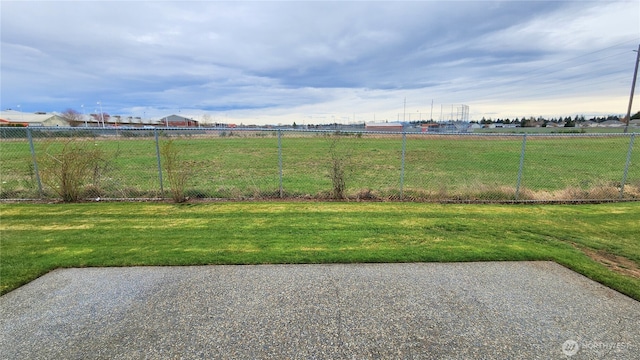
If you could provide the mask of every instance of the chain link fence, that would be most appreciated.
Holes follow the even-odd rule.
[[[640,199],[640,153],[634,145],[636,134],[448,134],[253,129],[228,129],[208,128],[186,129],[21,128],[1,127],[0,132],[0,200],[37,199],[75,201],[102,199],[172,199],[179,202],[188,199],[260,199],[283,198],[420,201],[604,201]]]

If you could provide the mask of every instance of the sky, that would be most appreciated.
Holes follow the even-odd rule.
[[[469,119],[500,118],[625,115],[628,104],[637,50],[640,43],[640,1],[232,1],[1,1],[0,6],[1,23],[0,108],[32,112],[61,112],[69,108],[86,113],[103,111],[112,115],[135,116],[151,119],[176,114],[212,122],[244,124],[308,124],[460,119],[461,104],[469,107]],[[640,111],[640,100],[636,99],[632,112]]]

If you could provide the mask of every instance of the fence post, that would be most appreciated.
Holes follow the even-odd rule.
[[[41,198],[43,197],[43,192],[41,180],[39,174],[39,170],[38,168],[36,155],[32,137],[31,131],[29,127],[26,127],[27,137],[29,142],[32,159],[34,170],[34,172],[36,179],[38,187],[38,193]]]
[[[515,195],[515,200],[519,200],[519,193],[521,182],[523,171],[526,146],[527,133],[526,135],[526,132],[523,136],[521,151],[519,168],[517,180]]]
[[[159,180],[160,188],[160,197],[164,199],[163,180],[161,162],[161,157],[159,145],[159,141],[158,130],[154,128],[155,143],[157,159],[157,164]]]
[[[628,173],[629,166],[631,161],[631,157],[634,143],[635,133],[632,133],[630,139],[626,161],[626,162],[621,183],[620,192],[620,199],[624,198],[623,197],[624,189]]]
[[[405,170],[405,164],[406,144],[406,132],[402,132],[402,149],[401,164],[400,185],[400,198],[402,201],[403,197],[404,178]]]
[[[282,130],[278,129],[278,156],[279,178],[279,198],[283,198],[284,194],[283,189],[283,169],[282,148]]]

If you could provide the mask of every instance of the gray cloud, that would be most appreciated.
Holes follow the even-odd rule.
[[[551,1],[509,1],[307,2],[142,2],[134,1],[60,2],[2,1],[2,109],[22,104],[24,110],[60,110],[101,101],[111,113],[144,112],[160,115],[180,108],[197,113],[222,111],[256,119],[259,114],[299,116],[314,113],[384,113],[391,118],[406,97],[423,108],[430,98],[442,103],[471,103],[477,114],[494,113],[506,116],[545,115],[544,111],[619,113],[624,104],[614,106],[629,89],[634,49],[639,39],[640,5],[634,1],[593,2]],[[603,98],[602,105],[584,104],[582,99],[591,96]],[[545,101],[550,98],[567,98],[564,109]],[[526,100],[530,105],[512,105]]]

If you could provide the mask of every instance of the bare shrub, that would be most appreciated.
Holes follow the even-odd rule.
[[[346,184],[344,164],[339,158],[333,156],[332,161],[331,175],[332,185],[331,197],[335,199],[343,199],[345,196]]]
[[[93,144],[89,144],[85,142],[75,142],[72,140],[68,140],[59,147],[51,144],[47,147],[44,153],[39,160],[42,182],[58,194],[64,202],[77,202],[80,198],[83,192],[84,185],[95,179],[97,169],[104,168],[107,162],[105,153],[98,147]]]
[[[348,161],[349,155],[347,151],[341,147],[339,134],[334,135],[334,136],[329,149],[330,161],[329,177],[330,177],[332,185],[330,197],[334,199],[343,199],[346,197],[345,192],[347,187],[348,165]]]
[[[185,194],[185,190],[188,180],[192,174],[192,170],[193,168],[190,163],[181,158],[181,152],[173,140],[168,140],[162,144],[160,152],[162,157],[164,169],[166,173],[173,201],[177,203],[185,202],[187,198]]]

